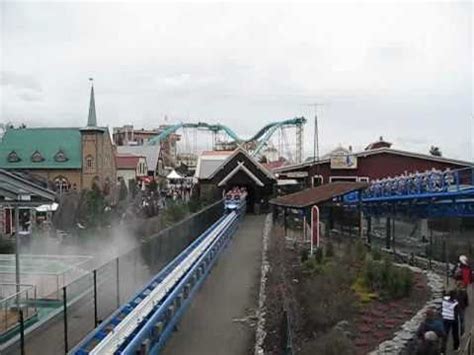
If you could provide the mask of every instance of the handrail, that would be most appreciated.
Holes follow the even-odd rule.
[[[29,285],[23,284],[24,287],[25,286],[29,286],[28,288],[21,290],[18,292],[16,292],[10,296],[6,297],[7,298],[0,299],[0,304],[8,301],[12,298],[14,298],[18,297],[19,294],[24,293],[24,292],[29,290],[34,289],[37,287],[33,285]],[[22,285],[22,284],[19,284],[20,288]],[[13,284],[11,285],[15,285],[17,284]]]

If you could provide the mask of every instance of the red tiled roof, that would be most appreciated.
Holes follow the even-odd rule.
[[[272,199],[270,203],[274,205],[297,208],[302,208],[329,201],[336,197],[338,197],[357,190],[364,190],[368,185],[367,183],[357,182],[335,182],[333,183],[326,184],[316,187],[307,189],[294,193]]]
[[[129,154],[121,154],[116,156],[116,165],[117,169],[136,169],[138,163],[140,158],[140,156],[133,155]]]
[[[286,164],[287,164],[287,162],[283,160],[279,160],[277,161],[270,162],[264,163],[262,163],[263,166],[269,170],[271,170],[282,167],[283,166]]]

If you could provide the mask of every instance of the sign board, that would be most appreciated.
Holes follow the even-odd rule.
[[[308,172],[304,171],[298,171],[294,172],[288,172],[284,174],[289,178],[303,178],[308,176]]]
[[[357,157],[353,154],[339,154],[331,156],[330,163],[330,168],[333,169],[357,169]]]

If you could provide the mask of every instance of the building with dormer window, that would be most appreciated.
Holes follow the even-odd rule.
[[[26,174],[61,194],[73,190],[79,191],[85,189],[90,189],[95,182],[104,191],[109,191],[116,180],[115,147],[112,142],[108,127],[99,127],[97,123],[93,85],[91,89],[88,119],[86,127],[78,128],[64,127],[14,128],[6,130],[0,142],[0,168],[8,170],[21,172],[23,176]]]

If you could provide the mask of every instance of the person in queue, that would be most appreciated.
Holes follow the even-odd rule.
[[[454,298],[458,303],[459,326],[460,336],[463,336],[465,329],[465,311],[469,304],[469,300],[467,291],[463,281],[462,282],[461,280],[456,282],[456,286]]]
[[[417,331],[417,335],[419,342],[417,353],[419,355],[423,355],[440,354],[441,346],[442,346],[441,342],[446,336],[444,325],[442,320],[437,311],[433,308],[429,308],[425,314],[425,319],[420,325]]]
[[[445,332],[445,336],[443,340],[442,353],[446,352],[448,338],[451,331],[453,342],[453,350],[456,351],[459,349],[460,342],[459,337],[459,329],[458,324],[459,320],[458,307],[458,302],[455,298],[455,291],[451,290],[443,297],[442,304],[442,315]]]

